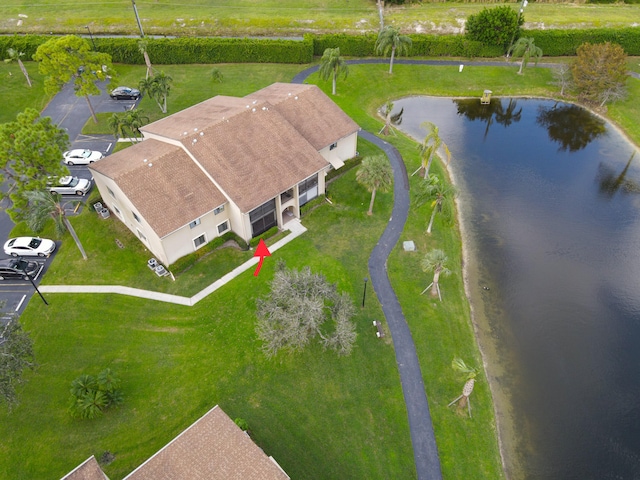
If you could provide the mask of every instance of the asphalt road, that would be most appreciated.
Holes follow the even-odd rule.
[[[71,82],[65,86],[49,103],[41,113],[41,116],[49,116],[55,124],[67,131],[70,142],[70,149],[80,148],[100,151],[107,155],[112,151],[115,144],[115,138],[110,135],[82,135],[81,131],[84,125],[91,116],[88,104],[85,98],[76,96]],[[29,281],[16,280],[6,281],[0,281],[0,302],[5,302],[3,307],[0,311],[21,313],[36,292]],[[122,112],[135,106],[135,101],[112,100],[108,95],[106,82],[100,82],[101,95],[89,97],[95,112]],[[0,206],[0,238],[2,245],[7,240],[14,225],[4,209],[7,205],[7,200],[3,200]],[[90,179],[91,175],[86,166],[69,166],[69,170],[73,176]],[[49,259],[36,259],[39,263],[44,263],[44,267],[35,281],[37,286],[46,272],[51,261],[55,256],[57,249]],[[0,250],[0,258],[7,258],[6,254]],[[78,196],[69,196],[69,199],[78,200]],[[56,240],[58,248],[61,242]],[[7,189],[6,183],[2,188]]]

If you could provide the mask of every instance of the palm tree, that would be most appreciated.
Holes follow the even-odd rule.
[[[161,72],[151,78],[147,78],[139,82],[139,89],[151,97],[157,104],[163,113],[167,113],[167,97],[170,91],[172,78],[163,72]]]
[[[12,61],[16,61],[20,68],[27,81],[29,87],[33,87],[28,73],[23,63],[20,58],[25,55],[23,52],[19,52],[11,47],[7,49],[8,58],[4,59],[5,63],[11,63]]]
[[[319,76],[325,81],[332,77],[332,94],[336,96],[336,84],[338,76],[342,75],[345,80],[348,75],[348,67],[344,59],[340,55],[340,48],[328,48],[324,50],[319,69]]]
[[[393,182],[393,172],[387,158],[381,155],[378,155],[366,158],[362,162],[362,163],[356,174],[356,180],[372,193],[369,208],[367,214],[372,215],[372,211],[375,198],[377,191],[385,192],[391,189]]]
[[[114,113],[109,117],[108,122],[108,126],[111,131],[116,138],[117,139],[125,136],[122,114]]]
[[[396,52],[399,56],[403,53],[409,54],[412,43],[411,38],[405,35],[401,35],[399,29],[392,26],[387,26],[382,29],[379,34],[375,45],[376,53],[386,55],[391,51],[389,74],[392,74],[393,63]]]
[[[432,272],[434,273],[432,284],[426,288],[431,287],[431,296],[435,297],[440,296],[439,279],[441,275],[448,275],[451,273],[447,266],[448,258],[444,251],[439,249],[430,250],[421,261],[421,267],[424,272]]]
[[[450,160],[451,154],[446,142],[445,144],[439,135],[439,130],[437,126],[431,122],[423,122],[420,127],[428,131],[428,135],[424,138],[423,143],[418,146],[422,160],[421,166],[412,175],[412,176],[422,169],[424,170],[424,179],[428,178],[430,167],[435,153],[436,155],[440,148],[443,148],[446,158],[447,164]]]
[[[131,137],[130,137],[133,141],[133,143],[137,143],[142,136],[142,134],[139,129],[141,127],[145,125],[149,122],[149,117],[143,114],[143,111],[139,109],[134,109],[126,112],[122,121],[122,129],[125,129],[131,132]]]
[[[464,383],[462,394],[447,405],[450,406],[460,400],[459,409],[462,410],[466,405],[468,408],[469,417],[471,417],[470,395],[473,391],[476,380],[475,379],[478,373],[478,369],[468,366],[461,358],[455,357],[452,362],[452,368],[464,374],[466,382]]]
[[[67,231],[70,233],[82,255],[83,259],[87,261],[87,257],[83,247],[74,229],[66,216],[65,209],[66,203],[62,205],[60,196],[57,194],[51,194],[45,191],[40,190],[24,192],[29,204],[26,216],[26,222],[29,228],[36,233],[41,232],[50,217],[54,220],[56,234],[59,238]]]
[[[145,78],[148,79],[153,73],[153,68],[147,51],[148,47],[148,40],[138,40],[138,49],[143,55],[145,61],[146,67],[146,74]]]
[[[391,131],[395,136],[395,132],[392,129],[392,127],[400,125],[402,123],[403,107],[397,114],[392,114],[394,106],[394,103],[390,101],[387,101],[382,108],[381,112],[385,118],[385,124],[381,130],[380,130],[379,134],[388,135]]]
[[[522,57],[520,68],[517,74],[523,74],[523,69],[532,57],[533,57],[537,66],[538,61],[543,55],[542,49],[534,45],[535,39],[530,37],[520,37],[509,51],[508,54],[513,53],[513,57]]]
[[[432,209],[430,220],[426,232],[427,234],[431,234],[432,228],[436,213],[442,211],[449,218],[451,211],[451,206],[450,201],[455,195],[455,188],[451,185],[444,182],[437,176],[432,174],[425,181],[420,183],[417,193],[416,202],[418,206],[422,205],[427,202],[430,202]]]

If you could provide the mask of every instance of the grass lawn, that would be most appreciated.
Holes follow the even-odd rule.
[[[354,33],[376,32],[380,25],[375,1],[369,0],[241,0],[233,2],[214,0],[196,3],[177,0],[138,0],[136,4],[145,35],[229,35],[233,36],[252,35],[301,35],[305,33],[345,32]],[[87,24],[93,34],[139,34],[131,3],[127,0],[95,3],[78,3],[71,0],[42,0],[36,3],[26,0],[10,0],[0,5],[0,33],[58,33],[87,34]],[[614,4],[608,5],[589,5],[574,3],[546,3],[530,2],[524,14],[526,28],[582,28],[631,26],[640,15],[639,5]],[[385,23],[399,26],[405,33],[452,33],[460,30],[462,20],[486,7],[490,8],[504,4],[477,2],[465,3],[443,2],[422,2],[399,6],[388,6],[385,10]],[[516,10],[520,3],[506,3]]]
[[[392,193],[378,194],[372,218],[365,215],[370,194],[356,183],[353,169],[327,187],[333,203],[316,209],[302,220],[310,230],[267,260],[258,278],[247,272],[191,309],[121,296],[49,295],[50,308],[37,301],[29,303],[22,321],[34,339],[39,368],[20,392],[22,403],[11,413],[0,410],[0,478],[59,478],[92,454],[115,453],[115,461],[103,468],[112,480],[123,477],[216,403],[232,417],[246,418],[256,442],[279,462],[293,479],[416,478],[406,416],[391,339],[377,340],[370,321],[384,318],[373,291],[368,290],[366,307],[356,317],[359,336],[352,356],[340,357],[315,345],[296,355],[282,354],[268,361],[261,352],[254,330],[256,297],[266,293],[277,257],[292,267],[312,266],[360,302],[368,257],[391,213]],[[460,394],[463,382],[449,366],[454,355],[476,366],[482,366],[462,285],[459,230],[437,218],[431,238],[422,234],[429,211],[427,206],[412,210],[402,238],[415,240],[421,253],[436,245],[447,251],[454,274],[441,281],[447,300],[441,303],[419,293],[431,279],[417,267],[421,254],[407,254],[397,247],[389,260],[388,270],[410,326],[420,358],[445,479],[502,478],[489,388],[482,374],[473,393],[474,419],[459,415],[446,404]],[[394,66],[394,76],[389,76],[384,65],[353,66],[347,81],[339,81],[336,102],[364,128],[376,132],[382,127],[374,112],[385,100],[412,94],[476,96],[489,87],[498,95],[552,95],[551,74],[547,69],[528,69],[525,76],[517,76],[516,68],[467,67],[461,75],[456,68]],[[89,209],[73,221],[91,258],[85,265],[71,240],[66,237],[45,283],[65,283],[74,269],[74,283],[123,283],[146,287],[153,282],[189,292],[208,282],[210,271],[241,260],[224,251],[215,267],[207,267],[213,256],[175,282],[155,278],[144,265],[149,254],[113,219],[103,222]],[[125,404],[95,421],[72,420],[66,413],[69,383],[81,373],[96,373],[106,367],[113,367],[124,381]],[[224,68],[226,94],[243,95],[273,81],[272,72],[254,73],[259,66],[237,66],[237,79],[250,78],[250,86],[228,85]],[[197,77],[212,67],[180,66],[184,79],[176,83],[169,102],[176,110],[181,86],[192,80],[191,99],[197,101],[200,89],[212,94],[205,79]],[[640,120],[632,97],[609,108],[638,144],[640,137],[631,127]],[[419,162],[415,144],[401,135],[386,138],[401,150],[410,173]],[[361,142],[360,153],[372,153],[375,147]],[[116,248],[114,237],[125,243],[125,249]],[[632,93],[637,94],[635,79],[630,79]],[[433,170],[443,175],[442,165],[436,164]],[[329,82],[318,83],[327,92]],[[139,74],[131,67],[131,78]]]

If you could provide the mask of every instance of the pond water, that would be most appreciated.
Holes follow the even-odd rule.
[[[640,479],[640,154],[617,131],[601,119],[576,106],[546,100],[493,98],[489,106],[481,106],[479,99],[450,99],[414,97],[395,101],[394,113],[404,109],[399,128],[421,142],[427,132],[419,126],[424,120],[435,123],[452,153],[451,170],[460,190],[469,284],[479,339],[489,370],[509,477],[515,479]]]

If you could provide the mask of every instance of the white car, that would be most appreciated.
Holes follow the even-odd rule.
[[[74,149],[69,151],[64,152],[63,157],[63,161],[68,165],[83,165],[89,164],[104,158],[104,156],[101,152],[84,149]]]
[[[63,195],[85,195],[91,188],[92,184],[91,180],[80,178],[73,176],[64,176],[53,182],[48,186],[50,193],[57,193]]]
[[[7,240],[4,245],[4,253],[15,257],[20,256],[31,256],[48,257],[55,249],[55,244],[52,240],[35,237],[18,237]]]

